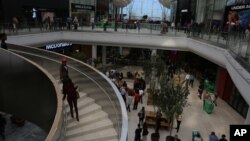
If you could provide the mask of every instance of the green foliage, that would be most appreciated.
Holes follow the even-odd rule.
[[[161,109],[162,112],[169,116],[173,116],[176,114],[181,114],[187,102],[187,97],[189,92],[188,89],[179,85],[175,86],[173,79],[168,81],[168,80],[166,75],[163,75],[160,82],[161,89],[158,98],[157,106]]]

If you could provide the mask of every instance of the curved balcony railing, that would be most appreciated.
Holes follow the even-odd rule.
[[[125,141],[127,137],[128,124],[127,113],[124,102],[118,90],[114,84],[103,74],[94,68],[84,63],[69,57],[65,56],[63,56],[67,58],[68,66],[73,69],[80,72],[95,83],[103,92],[106,96],[102,101],[96,101],[97,104],[101,105],[104,111],[108,113],[109,117],[113,123],[114,127],[117,132],[119,139],[119,141]],[[63,55],[56,53],[48,51],[35,48],[16,45],[9,44],[8,46],[10,50],[20,51],[23,52],[32,54],[55,61],[59,63]],[[63,130],[66,127],[62,127]],[[107,105],[111,105],[109,106],[107,108]],[[112,107],[112,109],[109,108]]]

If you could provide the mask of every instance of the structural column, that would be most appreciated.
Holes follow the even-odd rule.
[[[106,65],[106,46],[102,46],[102,64],[104,68]]]
[[[94,65],[94,60],[97,59],[97,46],[96,45],[92,45],[92,58],[91,56],[92,60],[91,65],[94,66],[95,64]]]

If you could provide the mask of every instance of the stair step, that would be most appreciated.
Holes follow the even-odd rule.
[[[92,113],[90,113],[90,114],[79,117],[80,121],[78,122],[71,122],[67,124],[67,130],[71,130],[77,128],[81,126],[85,126],[89,124],[91,124],[103,119],[108,117],[108,114],[100,110],[97,111]]]
[[[83,96],[80,95],[80,97],[77,101],[78,110],[79,110],[94,103],[94,99],[87,97],[86,94]],[[70,110],[70,108],[68,104],[66,106],[66,111],[69,112]]]
[[[89,114],[91,114],[97,112],[101,110],[101,107],[98,105],[94,103],[93,104],[86,106],[83,108],[78,110],[79,115],[79,119],[83,116],[85,116]],[[68,119],[68,123],[72,122],[73,120],[70,115],[70,112],[68,112],[68,117],[67,115]]]
[[[116,131],[112,128],[108,128],[110,129],[107,129],[100,131],[88,134],[83,134],[80,136],[73,136],[67,137],[66,135],[66,140],[69,141],[101,141],[114,140],[116,139],[117,141],[117,135]]]
[[[109,128],[113,128],[113,125],[111,121],[106,117],[107,118],[105,118],[101,120],[99,120],[91,124],[89,124],[85,126],[84,125],[74,129],[67,129],[66,137],[67,135],[67,137],[74,136],[81,136],[83,134],[89,134],[91,133],[105,130]]]

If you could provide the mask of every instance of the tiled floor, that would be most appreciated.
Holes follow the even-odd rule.
[[[211,114],[207,114],[202,107],[202,100],[198,99],[197,92],[198,82],[195,80],[193,88],[189,87],[190,93],[188,97],[188,106],[185,107],[180,128],[178,135],[182,141],[192,141],[192,130],[196,130],[200,131],[203,141],[208,141],[208,137],[212,130],[217,134],[218,138],[224,133],[229,141],[229,124],[243,124],[245,119],[229,106],[227,103],[220,99],[217,100],[218,105],[215,108]],[[138,110],[133,110],[130,112],[128,112],[129,124],[128,137],[128,141],[134,141],[134,132],[137,126],[139,120],[137,114],[143,105],[147,110],[153,110],[155,109],[151,106],[146,105],[147,95],[145,95],[144,99],[143,104],[139,104]],[[141,67],[126,67],[122,69],[125,76],[127,71],[135,72],[136,71],[141,72]],[[165,141],[165,137],[170,134],[168,130],[164,129],[160,129],[160,141]],[[149,130],[148,141],[150,140],[150,134],[154,132],[153,126]],[[132,88],[132,80],[126,79],[130,88]],[[177,134],[174,128],[172,132],[173,135]],[[184,72],[181,76],[182,79],[184,79],[185,75]],[[176,124],[176,121],[173,123]]]

